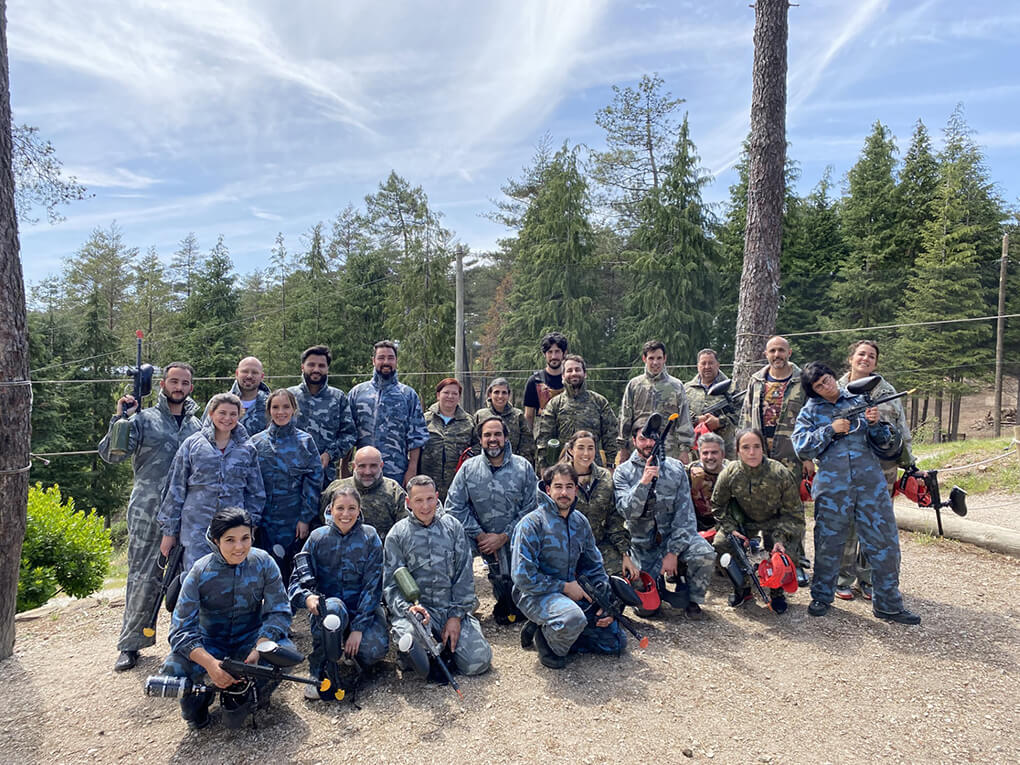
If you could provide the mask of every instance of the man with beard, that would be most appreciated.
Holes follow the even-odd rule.
[[[110,454],[112,426],[121,418],[122,413],[139,405],[130,394],[120,398],[108,432],[98,446],[99,455],[106,462],[116,464],[131,455],[134,481],[127,512],[128,546],[128,570],[125,605],[118,647],[120,654],[114,666],[115,671],[126,671],[136,666],[140,649],[155,644],[155,637],[143,634],[159,592],[158,557],[162,534],[157,518],[162,493],[177,449],[184,440],[202,428],[196,416],[198,405],[188,397],[193,388],[193,370],[189,364],[174,362],[164,368],[156,405],[138,412],[131,418],[128,446],[125,454]]]
[[[405,487],[410,478],[417,475],[421,448],[430,440],[420,399],[415,390],[397,380],[397,347],[392,341],[382,340],[374,344],[372,361],[374,369],[373,378],[352,387],[350,396],[358,447],[375,446],[383,458],[383,474]]]
[[[239,362],[235,374],[235,380],[229,392],[237,396],[242,404],[242,415],[239,421],[250,437],[267,429],[268,425],[266,410],[266,402],[271,391],[263,381],[265,376],[262,363],[255,357],[246,357]],[[208,406],[202,417],[203,426],[209,422]]]
[[[642,351],[645,372],[629,381],[625,389],[621,406],[618,441],[619,445],[618,462],[623,465],[630,455],[629,437],[637,420],[657,412],[666,420],[674,412],[679,415],[666,444],[666,454],[686,464],[690,459],[690,449],[693,443],[693,433],[684,383],[666,372],[666,352],[664,344],[657,340],[650,340],[644,344]]]
[[[530,428],[534,431],[536,416],[541,415],[549,401],[563,390],[562,365],[563,359],[568,350],[568,339],[559,332],[552,332],[543,336],[540,347],[546,361],[545,369],[534,372],[526,383],[524,397],[524,414]]]
[[[548,455],[546,447],[550,439],[556,439],[563,445],[579,430],[585,430],[593,434],[605,457],[603,462],[601,451],[596,451],[596,464],[614,467],[617,451],[616,439],[618,422],[607,398],[586,388],[586,363],[580,355],[570,354],[564,358],[563,366],[564,392],[550,400],[538,421],[536,467],[541,471],[558,460],[558,456]]]
[[[670,456],[657,466],[653,454],[656,440],[641,433],[648,418],[639,418],[630,433],[636,450],[615,470],[614,477],[616,503],[631,535],[632,557],[642,570],[655,577],[661,597],[675,607],[683,607],[689,619],[699,620],[704,616],[701,608],[710,579],[715,557],[712,546],[698,534],[689,483],[684,465]],[[686,565],[687,597],[682,596],[679,585],[675,593],[666,590],[664,577],[679,577],[678,568],[681,562]],[[650,489],[655,480],[654,498]]]
[[[311,435],[319,451],[324,473],[324,485],[328,485],[336,476],[335,461],[343,457],[354,444],[356,433],[348,396],[340,389],[328,385],[328,372],[332,357],[329,348],[323,344],[307,348],[301,355],[302,384],[288,388],[298,401],[298,410],[294,417],[295,426]]]
[[[446,503],[447,512],[459,520],[476,555],[480,555],[489,562],[507,557],[508,547],[501,556],[500,552],[510,541],[517,523],[536,506],[537,477],[532,466],[522,457],[513,454],[507,438],[506,425],[499,416],[490,416],[479,424],[479,438],[483,453],[465,461],[455,476],[448,493]],[[506,602],[507,592],[500,598],[502,588],[490,567],[490,575],[497,600],[493,615],[500,623],[508,623],[513,604]]]
[[[724,456],[724,442],[722,437],[715,433],[708,433],[700,437],[698,447],[699,459],[688,466],[688,473],[691,489],[691,496],[695,511],[698,532],[715,528],[717,520],[713,514],[711,502],[713,489],[720,473],[727,462]]]
[[[725,454],[728,459],[733,459],[735,455],[734,437],[739,416],[739,412],[734,411],[717,414],[703,414],[704,410],[725,400],[723,395],[708,396],[708,391],[712,386],[728,379],[720,370],[720,366],[716,352],[710,348],[700,350],[697,356],[697,374],[685,386],[691,416],[698,425],[704,425],[712,432],[722,437],[725,445]]]
[[[338,479],[329,484],[322,494],[321,503],[324,512],[328,513],[335,493],[340,487],[354,487],[361,496],[361,508],[365,524],[374,527],[382,541],[394,524],[406,515],[405,492],[396,481],[383,475],[383,460],[379,450],[371,446],[365,446],[356,450],[353,462],[354,476]]]

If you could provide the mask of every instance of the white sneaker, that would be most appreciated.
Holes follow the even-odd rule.
[[[306,683],[304,693],[304,698],[308,700],[318,700],[320,697],[316,686],[315,686]]]

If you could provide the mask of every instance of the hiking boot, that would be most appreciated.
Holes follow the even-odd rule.
[[[536,632],[539,628],[538,624],[529,620],[526,622],[521,631],[520,638],[521,647],[524,649],[528,649],[533,648]]]
[[[904,609],[896,613],[887,613],[874,610],[873,612],[876,617],[880,619],[906,625],[917,625],[921,623],[921,617],[906,609]]]
[[[812,600],[808,607],[808,612],[810,616],[820,617],[825,615],[829,609],[830,605],[819,600]]]
[[[854,599],[854,594],[851,587],[837,586],[834,593],[836,598],[849,601]]]
[[[693,621],[700,621],[705,620],[706,616],[699,604],[690,601],[684,610],[687,618]]]
[[[777,614],[782,614],[786,612],[788,608],[788,604],[784,595],[773,595],[770,599],[770,607],[773,612]]]
[[[127,650],[120,653],[114,665],[114,671],[121,672],[133,669],[137,664],[139,657],[139,651]]]
[[[566,663],[566,658],[558,655],[552,650],[541,630],[536,630],[535,635],[535,643],[541,664],[548,668],[557,669],[561,669],[565,667]]]

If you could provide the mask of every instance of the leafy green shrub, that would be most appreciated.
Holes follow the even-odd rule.
[[[29,610],[43,604],[60,591],[75,597],[84,597],[100,589],[103,583],[112,551],[111,539],[102,519],[93,509],[87,512],[75,511],[72,497],[63,502],[57,485],[44,490],[38,483],[29,489],[26,533],[21,556],[17,600],[17,611]]]
[[[109,528],[112,545],[115,551],[120,551],[126,548],[128,540],[128,531],[126,519],[119,519],[111,523]]]

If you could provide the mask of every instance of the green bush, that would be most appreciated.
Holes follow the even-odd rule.
[[[128,531],[126,519],[119,519],[111,523],[109,528],[113,549],[118,552],[122,550],[126,549],[128,540]]]
[[[61,591],[75,597],[84,597],[102,588],[112,551],[111,539],[102,519],[93,509],[87,512],[75,511],[73,497],[63,501],[57,485],[44,490],[39,483],[29,489],[26,532],[21,556],[16,611],[28,610],[39,606]]]

